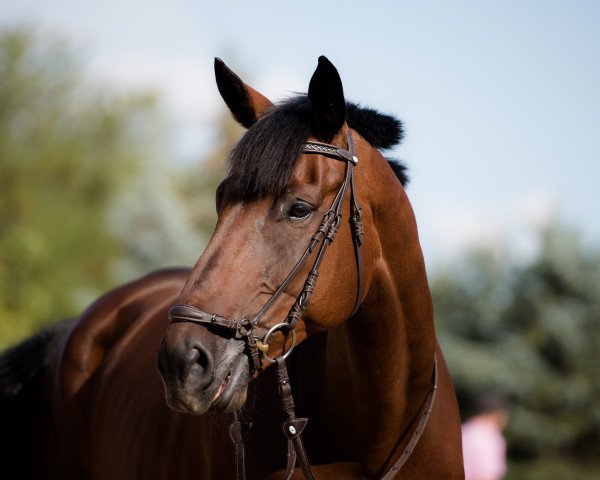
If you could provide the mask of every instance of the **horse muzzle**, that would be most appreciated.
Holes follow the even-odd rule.
[[[211,349],[190,335],[177,335],[171,336],[168,332],[163,339],[157,358],[158,366],[164,385],[167,404],[173,409],[181,412],[202,415],[209,410],[224,411],[232,411],[241,407],[246,399],[249,376],[247,357],[244,353],[242,341],[219,339],[217,348]]]

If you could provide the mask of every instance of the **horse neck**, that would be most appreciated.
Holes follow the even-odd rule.
[[[398,199],[380,210],[373,218],[378,238],[370,240],[379,243],[381,255],[376,259],[368,291],[359,313],[328,333],[325,359],[324,382],[329,385],[327,399],[333,399],[329,411],[337,411],[337,416],[351,415],[354,431],[348,433],[348,438],[358,438],[362,445],[370,445],[365,454],[372,453],[373,463],[378,465],[382,455],[388,455],[391,447],[402,437],[417,414],[431,386],[435,344],[432,303],[413,212],[404,191],[397,188]],[[396,225],[392,232],[389,225]],[[333,394],[335,388],[339,393]]]

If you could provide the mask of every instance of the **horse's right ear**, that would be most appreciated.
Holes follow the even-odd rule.
[[[220,93],[225,102],[236,120],[243,126],[247,128],[254,124],[267,109],[273,105],[271,101],[255,90],[247,85],[231,70],[230,70],[220,58],[215,58],[214,65],[216,81]]]

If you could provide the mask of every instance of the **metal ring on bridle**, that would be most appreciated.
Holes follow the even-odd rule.
[[[290,329],[289,323],[279,323],[270,328],[263,338],[262,341],[263,344],[267,344],[270,336],[274,333],[280,330],[282,331],[285,329],[291,332],[292,338],[292,343],[287,352],[283,353],[282,356],[285,360],[289,356],[296,345],[296,334],[295,329]],[[271,363],[275,363],[277,361],[271,357],[264,351],[263,355],[265,359]],[[283,347],[285,349],[285,342]]]

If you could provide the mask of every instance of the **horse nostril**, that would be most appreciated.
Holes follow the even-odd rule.
[[[209,365],[209,359],[207,353],[202,349],[197,348],[199,347],[195,347],[191,350],[195,353],[193,353],[194,357],[191,362],[193,362],[203,369],[207,369]]]
[[[210,350],[198,341],[192,341],[170,344],[163,338],[157,357],[158,368],[166,385],[169,384],[177,388],[189,388],[198,393],[203,391],[212,383],[214,375],[214,362]]]
[[[195,383],[199,389],[203,390],[212,383],[213,377],[213,361],[210,352],[201,344],[195,344],[191,346],[188,367],[188,379]]]

